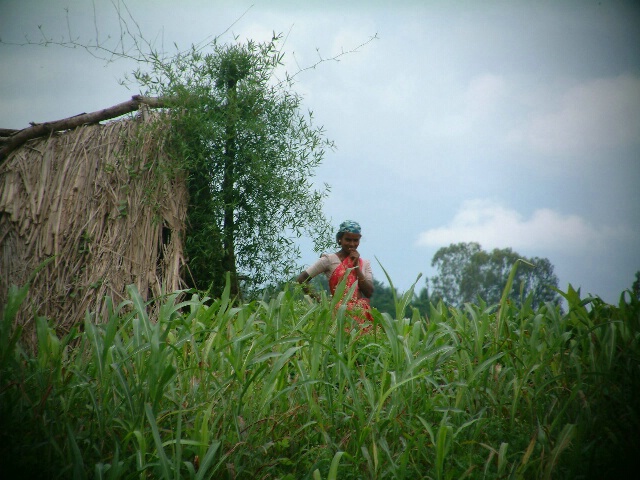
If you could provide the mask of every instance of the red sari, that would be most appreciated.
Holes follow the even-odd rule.
[[[329,286],[331,294],[334,295],[337,287],[343,279],[349,269],[351,269],[346,278],[346,287],[343,295],[346,296],[354,283],[356,284],[354,292],[352,296],[347,303],[347,310],[352,318],[360,325],[361,334],[370,333],[373,328],[373,318],[370,311],[370,302],[368,298],[364,297],[360,297],[356,271],[353,262],[350,257],[346,257],[337,267],[329,279]],[[359,259],[359,268],[363,268],[363,260]],[[339,307],[342,302],[338,302]],[[347,331],[351,330],[347,327]]]

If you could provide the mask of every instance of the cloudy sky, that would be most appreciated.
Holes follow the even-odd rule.
[[[486,250],[509,247],[526,257],[548,257],[564,290],[569,283],[614,304],[640,267],[640,6],[631,1],[347,1],[212,0],[208,1],[114,0],[0,0],[0,127],[17,128],[104,108],[126,100],[138,91],[121,86],[118,81],[134,68],[128,61],[104,62],[79,49],[10,44],[42,39],[38,26],[53,40],[76,38],[82,43],[95,42],[96,37],[114,47],[119,34],[117,8],[124,19],[134,18],[146,38],[167,52],[222,35],[221,40],[269,40],[274,32],[284,32],[287,69],[292,72],[376,38],[355,52],[297,75],[295,88],[338,148],[328,154],[315,180],[332,186],[324,211],[336,225],[346,218],[358,220],[364,229],[360,252],[372,260],[376,277],[385,278],[376,257],[401,291],[409,287],[422,272],[419,289],[432,274],[431,259],[438,248],[457,242],[476,241]],[[312,262],[316,255],[302,242],[305,253],[300,265]]]

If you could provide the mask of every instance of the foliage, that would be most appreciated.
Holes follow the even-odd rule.
[[[635,275],[635,280],[632,286],[631,291],[633,295],[635,295],[636,298],[640,299],[640,271],[637,271]]]
[[[278,81],[274,73],[282,64],[283,55],[277,49],[279,37],[275,36],[270,42],[222,45],[212,42],[209,54],[196,47],[167,61],[155,57],[151,62],[151,72],[137,71],[135,76],[148,95],[157,95],[171,101],[171,153],[181,171],[187,171],[190,199],[186,245],[191,285],[204,289],[211,287],[215,297],[222,292],[226,271],[231,273],[232,295],[239,292],[239,280],[245,280],[245,289],[250,289],[288,277],[294,270],[299,253],[293,239],[306,234],[314,239],[318,251],[328,245],[330,227],[322,213],[322,202],[327,190],[315,188],[312,182],[315,168],[321,163],[326,149],[333,145],[323,137],[323,128],[313,125],[312,113],[301,113],[302,97],[291,90],[291,81]]]
[[[429,291],[427,287],[423,287],[418,293],[414,295],[413,300],[412,298],[411,306],[419,311],[423,315],[427,315],[431,304]]]
[[[380,312],[389,314],[395,317],[396,313],[397,299],[403,296],[393,285],[390,286],[374,278],[374,293],[371,298],[371,306],[375,308]],[[410,290],[410,300],[407,304],[402,316],[410,315],[413,310],[417,310],[420,315],[424,316],[428,314],[430,308],[429,293],[428,288],[424,287],[418,293],[414,293],[413,286]]]
[[[389,286],[375,278],[373,279],[374,287],[374,291],[370,300],[371,306],[375,308],[379,311],[394,315],[395,311],[395,299],[398,295],[397,289],[394,293],[394,287]]]
[[[566,314],[550,302],[534,310],[530,299],[518,308],[504,296],[500,304],[466,304],[461,310],[433,304],[427,317],[400,318],[374,311],[378,332],[364,337],[344,331],[350,317],[324,294],[320,303],[307,304],[297,288],[286,288],[268,302],[258,301],[233,307],[228,286],[217,301],[195,296],[177,304],[178,292],[145,304],[134,288],[129,288],[129,299],[117,306],[110,303],[108,316],[96,323],[88,316],[83,328],[58,339],[45,318],[35,316],[39,349],[34,355],[24,350],[10,326],[25,289],[13,288],[2,318],[0,344],[0,449],[4,474],[18,472],[21,478],[435,478],[629,478],[627,468],[638,468],[640,416],[640,300],[625,293],[616,307],[596,298],[584,298],[570,287],[563,295],[569,308]],[[413,292],[396,298],[398,311],[403,311]],[[158,311],[158,322],[150,322],[150,311]]]
[[[525,263],[517,271],[513,286],[509,293],[509,298],[513,301],[520,303],[531,295],[534,309],[548,302],[559,303],[560,299],[556,291],[558,284],[557,276],[553,273],[554,267],[547,258],[525,258],[509,248],[494,250],[490,252],[485,252],[477,242],[453,244],[439,249],[432,258],[432,266],[437,268],[439,274],[431,278],[432,297],[442,299],[445,303],[461,307],[464,303],[478,303],[480,298],[490,304],[499,302],[509,275],[516,262]]]

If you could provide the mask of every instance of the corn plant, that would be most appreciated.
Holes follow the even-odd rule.
[[[271,299],[235,304],[228,288],[216,300],[191,292],[174,292],[146,303],[132,286],[127,300],[117,305],[108,300],[104,318],[86,317],[84,324],[59,339],[47,319],[34,315],[38,344],[36,352],[23,347],[12,317],[25,297],[26,287],[12,289],[0,323],[0,447],[4,472],[18,471],[24,478],[300,478],[321,479],[350,478],[563,478],[620,476],[638,458],[640,418],[640,302],[626,293],[614,307],[595,297],[582,298],[571,286],[565,293],[567,312],[550,303],[534,310],[527,298],[517,308],[504,297],[498,305],[470,304],[458,309],[437,303],[424,318],[415,310],[404,316],[412,291],[396,298],[396,316],[374,311],[375,328],[371,334],[360,335],[344,304],[338,302],[344,292],[312,302],[295,286],[287,286]]]

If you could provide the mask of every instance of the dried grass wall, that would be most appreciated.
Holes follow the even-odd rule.
[[[166,165],[161,131],[140,120],[128,119],[101,125],[86,126],[48,138],[32,140],[11,154],[0,170],[0,306],[5,304],[10,284],[23,285],[43,261],[53,256],[53,260],[36,275],[18,320],[33,337],[33,311],[52,319],[61,334],[83,321],[86,313],[104,312],[104,296],[111,296],[116,304],[123,300],[127,284],[135,284],[145,299],[182,288],[180,273],[183,266],[183,245],[187,200],[186,186],[183,181],[162,177],[160,165]]]

